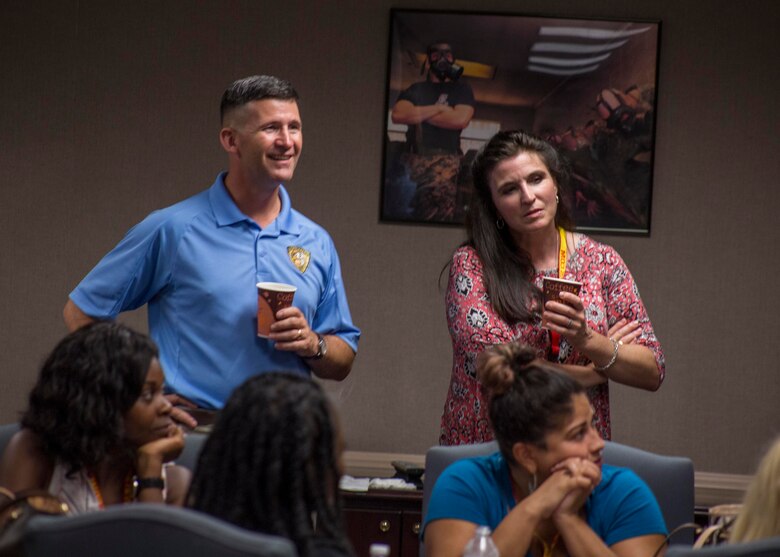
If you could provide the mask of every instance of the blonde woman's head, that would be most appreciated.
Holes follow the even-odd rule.
[[[758,469],[749,486],[745,497],[744,504],[731,532],[730,541],[735,542],[747,542],[776,536],[780,536],[780,436],[773,443],[760,462]]]

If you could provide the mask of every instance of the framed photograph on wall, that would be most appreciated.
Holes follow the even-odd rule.
[[[660,22],[604,19],[578,19],[538,16],[392,9],[391,17],[385,113],[384,156],[380,221],[461,225],[465,221],[471,192],[470,164],[479,148],[499,130],[521,129],[539,135],[554,144],[570,161],[572,180],[563,197],[579,230],[649,235],[651,202]]]

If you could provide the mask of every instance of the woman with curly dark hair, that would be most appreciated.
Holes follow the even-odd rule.
[[[157,348],[151,339],[120,324],[99,321],[79,329],[65,337],[54,349],[44,363],[21,421],[22,429],[12,438],[0,462],[0,485],[16,493],[31,490],[46,490],[68,504],[72,514],[100,509],[105,506],[133,501],[182,504],[190,474],[186,469],[166,464],[179,455],[184,446],[183,434],[170,418],[171,405],[163,395],[164,376],[158,360]]]
[[[234,391],[219,416],[200,454],[187,499],[187,506],[251,530],[286,537],[294,542],[301,557],[344,557],[352,554],[344,533],[338,484],[341,473],[341,440],[331,407],[320,387],[310,379],[297,375],[276,372],[264,374],[251,378]]]

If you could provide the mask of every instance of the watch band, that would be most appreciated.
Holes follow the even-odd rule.
[[[327,344],[323,335],[316,333],[318,338],[318,350],[316,354],[312,356],[304,357],[304,359],[318,360],[323,358],[327,352]]]
[[[159,477],[146,477],[142,478],[138,478],[135,483],[136,493],[140,493],[144,489],[150,488],[161,489],[165,489],[165,482],[163,478]]]

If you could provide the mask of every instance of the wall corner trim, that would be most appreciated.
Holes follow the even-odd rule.
[[[751,479],[751,475],[728,474],[709,472],[695,472],[695,501],[697,506],[704,507],[710,507],[722,504],[733,504],[742,502],[749,483]]]

